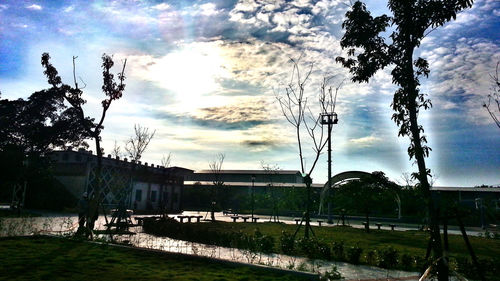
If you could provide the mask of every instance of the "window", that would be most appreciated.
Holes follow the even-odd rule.
[[[137,191],[136,189],[135,200],[135,201],[139,201],[139,203],[142,199],[142,190],[138,189]]]
[[[158,191],[155,190],[151,191],[151,202],[156,202],[157,192]]]

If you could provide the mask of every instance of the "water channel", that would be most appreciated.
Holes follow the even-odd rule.
[[[395,270],[389,270],[370,266],[354,265],[346,263],[320,260],[312,260],[305,258],[275,254],[267,255],[239,249],[221,247],[155,236],[143,232],[141,227],[134,227],[130,230],[136,234],[115,236],[115,241],[128,243],[133,246],[164,251],[208,257],[251,264],[256,264],[287,269],[320,273],[332,270],[332,266],[336,266],[338,270],[346,280],[401,278],[405,280],[418,280],[418,273]],[[59,235],[71,235],[77,229],[77,216],[63,216],[55,214],[48,216],[25,218],[3,218],[0,222],[0,236],[12,236],[42,234]],[[105,220],[102,215],[95,224],[98,229],[105,229]],[[216,217],[219,220],[231,220],[219,212]],[[184,212],[188,215],[195,214],[192,212]],[[284,221],[288,223],[296,223],[293,221]],[[101,238],[106,239],[106,235]]]

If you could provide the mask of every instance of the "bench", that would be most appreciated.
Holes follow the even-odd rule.
[[[361,224],[363,224],[365,229],[368,229],[369,227],[368,222],[364,222]]]
[[[231,220],[232,218],[233,222],[236,222],[237,219],[239,219],[239,216],[231,216]]]
[[[378,230],[380,230],[382,225],[381,223],[377,223],[375,224],[378,228]]]
[[[302,219],[296,218],[294,219],[297,225],[298,225],[301,220]]]
[[[144,217],[135,217],[134,219],[136,220],[138,225],[140,226],[144,225],[143,224]]]
[[[390,226],[392,231],[394,231],[394,228],[397,226],[395,224],[391,224],[388,226]]]
[[[196,219],[196,222],[199,223],[201,218],[204,216],[196,215],[198,216],[190,216],[195,219]]]
[[[321,225],[323,222],[323,220],[317,220],[319,226],[321,226]]]
[[[246,221],[251,217],[245,216],[240,217],[242,218],[244,222],[248,222]]]
[[[181,215],[177,216],[177,218],[181,221],[179,222],[183,223],[183,221],[185,218],[189,218],[189,216]],[[190,219],[189,220],[190,222]]]
[[[252,217],[252,222],[257,223],[257,221],[259,218],[258,217],[254,217],[253,219]]]

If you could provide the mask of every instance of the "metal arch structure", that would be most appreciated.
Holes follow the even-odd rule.
[[[321,191],[319,208],[318,213],[319,216],[321,214],[325,195],[329,189],[329,187],[334,188],[339,185],[339,184],[349,180],[356,180],[366,176],[371,176],[371,174],[366,172],[360,171],[348,171],[340,173],[339,173],[329,179],[324,185]]]

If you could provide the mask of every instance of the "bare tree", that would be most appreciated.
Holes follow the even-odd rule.
[[[215,156],[215,159],[210,162],[209,163],[209,168],[213,176],[213,186],[210,193],[211,217],[211,219],[214,223],[215,219],[215,207],[217,203],[215,200],[216,200],[217,190],[223,187],[224,185],[224,181],[222,180],[221,173],[222,168],[225,157],[225,154],[221,153],[220,153]]]
[[[269,178],[269,181],[268,185],[270,193],[270,197],[272,204],[272,213],[270,218],[270,222],[272,220],[275,222],[279,222],[279,199],[276,193],[276,188],[274,185],[273,181],[273,177],[274,175],[278,175],[280,170],[279,166],[276,164],[273,165],[267,164],[263,161],[261,161],[261,166],[264,171],[265,171]]]
[[[306,210],[304,218],[306,223],[305,232],[305,236],[308,237],[310,228],[310,188],[312,182],[311,175],[322,152],[328,142],[328,134],[321,123],[321,113],[332,112],[335,108],[338,87],[333,96],[333,87],[329,86],[330,78],[324,78],[322,82],[318,101],[319,105],[319,112],[314,112],[308,104],[309,100],[305,93],[306,85],[309,81],[314,66],[312,62],[306,72],[302,73],[299,65],[302,55],[298,60],[290,59],[293,66],[290,81],[285,87],[284,91],[275,95],[281,108],[282,113],[286,119],[295,129],[302,175],[305,175],[304,179],[307,189]],[[303,143],[303,133],[304,129],[312,143],[313,157],[314,159],[309,170],[307,170],[304,154]]]
[[[119,147],[116,140],[114,142],[113,150],[112,148],[111,155],[115,158],[117,158],[122,157],[122,153],[120,145]]]
[[[483,107],[486,109],[497,126],[499,129],[500,127],[500,119],[499,121],[500,115],[500,82],[498,73],[499,71],[499,67],[500,61],[498,61],[496,66],[496,70],[494,75],[490,75],[493,83],[493,85],[491,89],[492,91],[488,96],[488,102],[483,103]]]
[[[170,167],[171,165],[172,155],[170,151],[168,155],[168,156],[163,155],[161,161],[161,166],[165,167],[166,168]]]
[[[149,128],[136,124],[134,126],[134,135],[130,137],[126,144],[125,149],[132,161],[139,161],[150,142],[153,137],[154,137],[156,130],[149,132]]]

